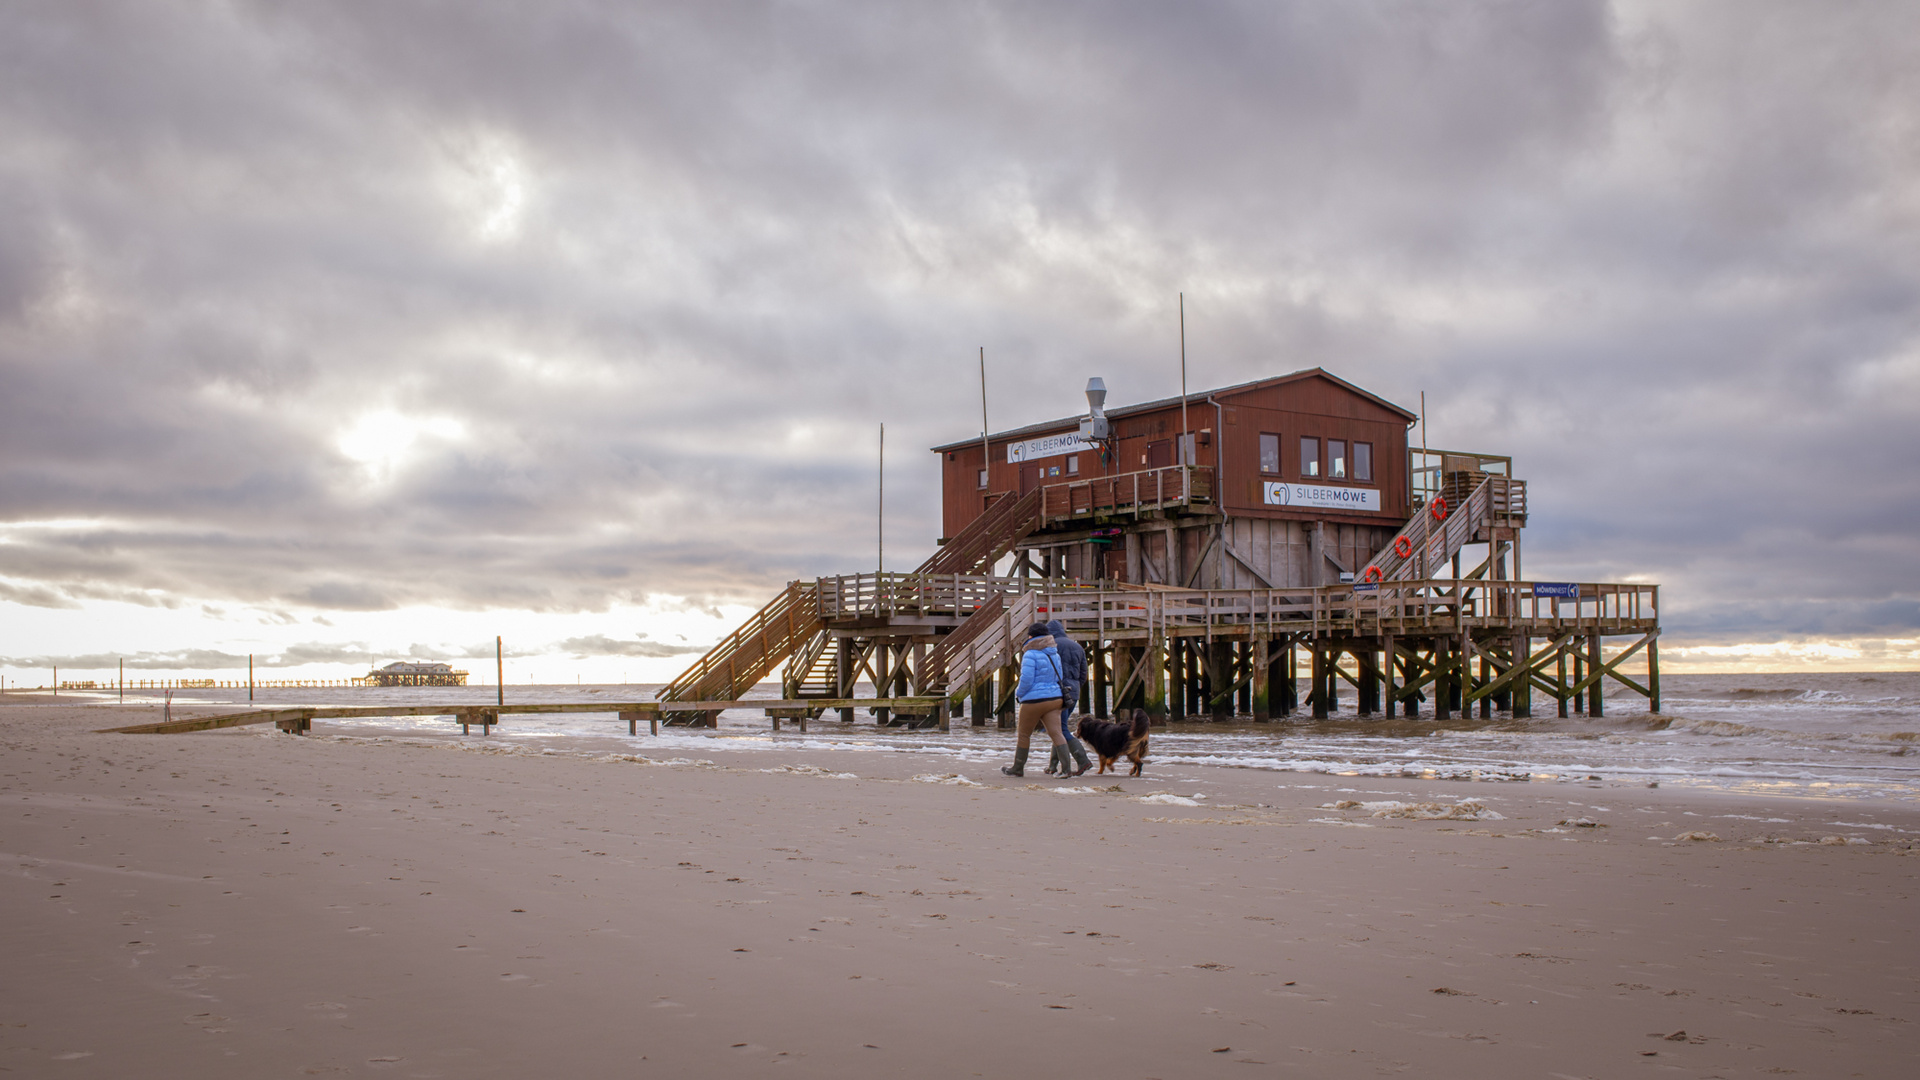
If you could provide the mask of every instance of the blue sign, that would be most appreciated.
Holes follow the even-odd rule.
[[[1378,591],[1379,587],[1377,583],[1364,583],[1360,584],[1354,584],[1352,588],[1354,592],[1372,591]]]
[[[1532,587],[1532,595],[1536,598],[1554,598],[1577,599],[1580,595],[1578,583],[1553,583],[1535,582]]]

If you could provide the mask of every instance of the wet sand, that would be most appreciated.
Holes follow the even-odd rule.
[[[19,1075],[88,1077],[833,1075],[1202,1077],[1217,1075],[1563,1077],[1905,1075],[1916,1052],[1920,811],[1907,804],[1770,799],[1611,783],[1474,784],[1189,767],[1124,777],[939,780],[954,766],[912,754],[754,751],[672,758],[579,739],[539,746],[508,740],[291,736],[255,729],[166,738],[91,734],[148,712],[8,698],[0,707],[0,909],[7,961],[0,1011],[0,1067]]]

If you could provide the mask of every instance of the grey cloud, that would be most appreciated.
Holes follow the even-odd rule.
[[[693,646],[677,645],[651,640],[644,633],[634,640],[614,639],[600,634],[567,639],[559,643],[556,648],[577,658],[601,656],[621,656],[651,658],[660,658],[702,653],[711,645]]]
[[[1427,389],[1435,442],[1514,454],[1535,490],[1526,566],[1553,576],[1661,579],[1677,633],[1727,635],[1910,625],[1920,565],[1906,525],[1920,518],[1920,302],[1911,183],[1920,58],[1899,6],[1381,4],[719,5],[634,7],[579,2],[162,8],[138,3],[16,6],[0,17],[0,570],[0,599],[49,608],[99,598],[376,612],[409,605],[585,611],[662,596],[755,603],[787,579],[864,568],[870,560],[874,424],[889,426],[889,549],[904,568],[939,534],[933,445],[977,430],[972,348],[987,345],[996,428],[1074,412],[1085,376],[1104,374],[1121,404],[1175,388],[1173,293],[1186,290],[1194,385],[1217,385],[1318,364],[1407,404]],[[422,434],[378,475],[344,452],[341,435],[381,410],[457,424],[458,434]]]

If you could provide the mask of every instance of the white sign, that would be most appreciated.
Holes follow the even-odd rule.
[[[1096,448],[1096,443],[1078,432],[1069,432],[1007,445],[1007,463],[1015,463]]]
[[[1379,489],[1290,483],[1277,481],[1263,481],[1263,500],[1267,505],[1376,512],[1380,510]]]

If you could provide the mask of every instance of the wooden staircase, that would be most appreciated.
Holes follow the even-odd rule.
[[[1526,519],[1526,482],[1478,472],[1448,473],[1439,496],[1415,514],[1387,546],[1356,574],[1356,582],[1418,580],[1434,577],[1467,544],[1485,539],[1484,531],[1491,527],[1523,527]],[[1444,506],[1444,519],[1434,512]]]
[[[798,649],[786,663],[783,675],[783,697],[790,699],[840,697],[842,693],[838,683],[835,652],[831,647],[835,639],[828,633],[823,631],[816,634]]]
[[[835,652],[819,606],[819,591],[810,583],[794,582],[743,626],[718,643],[694,665],[659,692],[658,701],[736,701],[781,664],[786,664],[782,690],[787,699],[838,697]],[[1021,496],[1006,492],[996,497],[981,516],[968,525],[915,571],[918,576],[943,575],[954,577],[956,591],[961,578],[986,573],[1040,523],[1044,488]],[[978,612],[958,629],[976,625]],[[991,601],[1005,613],[997,595]],[[969,653],[962,666],[974,661]]]
[[[1017,543],[1040,524],[1045,488],[1037,488],[1021,497],[1009,492],[998,495],[981,515],[962,529],[916,570],[915,574],[988,574],[995,563],[1011,551]]]
[[[816,593],[809,585],[795,581],[733,633],[724,638],[690,668],[657,694],[658,701],[723,701],[740,699],[771,671],[803,646],[822,636],[824,626],[817,610]]]
[[[924,678],[926,693],[942,693],[953,699],[970,693],[981,681],[1012,662],[1025,637],[1027,628],[1035,622],[1041,593],[1029,591],[1009,599],[1002,595],[993,596],[955,630],[941,639],[929,653]]]

